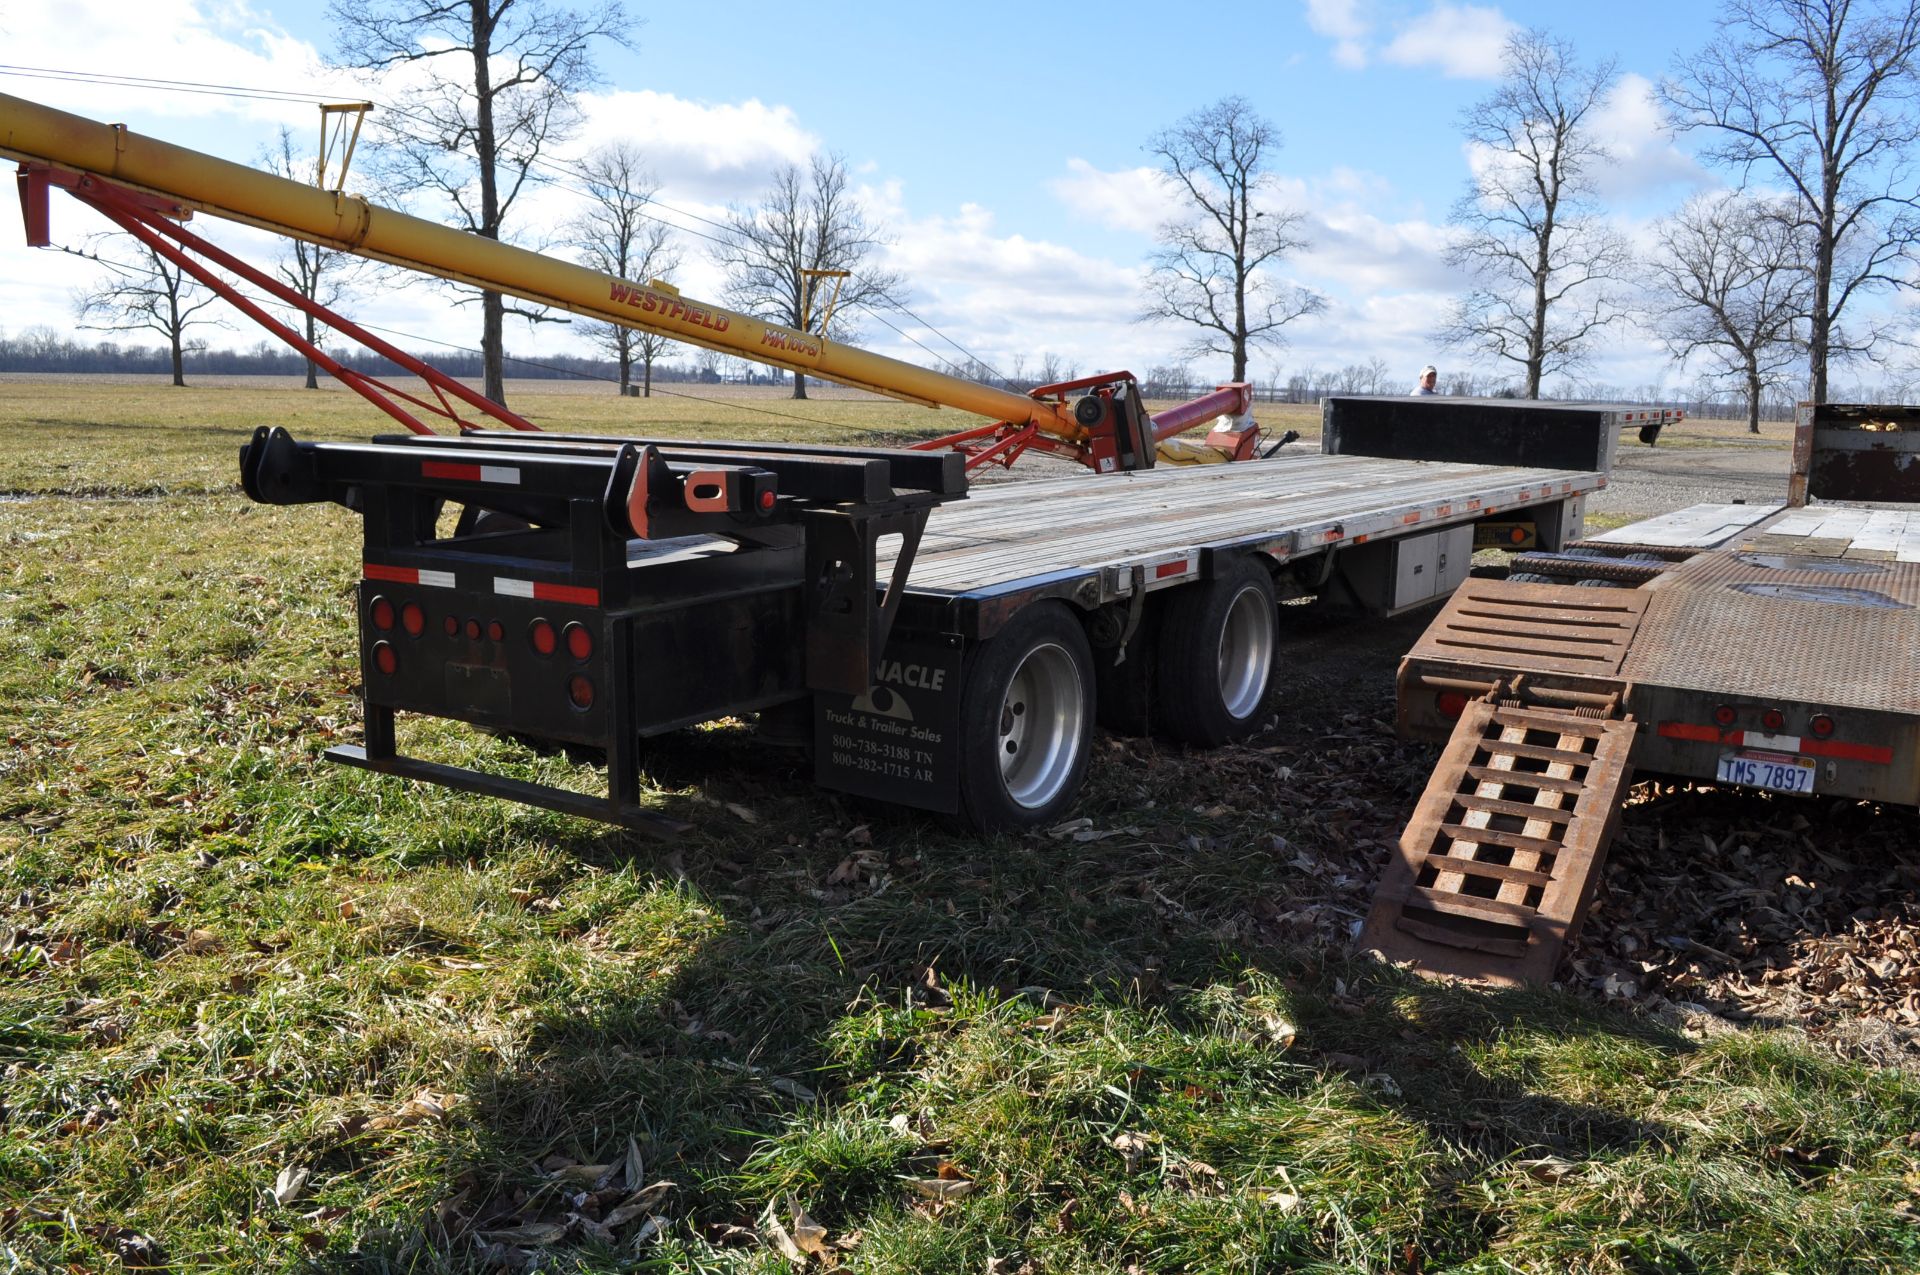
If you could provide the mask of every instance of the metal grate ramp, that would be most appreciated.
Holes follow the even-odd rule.
[[[1545,984],[1566,944],[1577,933],[1618,821],[1620,793],[1631,778],[1630,752],[1637,724],[1630,718],[1606,718],[1550,708],[1520,707],[1479,698],[1467,706],[1381,880],[1358,944],[1421,971],[1504,984]]]

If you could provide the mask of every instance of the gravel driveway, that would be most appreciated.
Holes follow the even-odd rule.
[[[1666,444],[1650,447],[1622,439],[1609,487],[1588,499],[1588,514],[1640,517],[1663,513],[1696,504],[1784,502],[1791,457],[1790,448],[1777,441],[1716,440],[1710,445],[1673,446]]]

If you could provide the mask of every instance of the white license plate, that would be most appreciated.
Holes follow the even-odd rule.
[[[1811,794],[1814,790],[1815,769],[1810,759],[1778,755],[1727,752],[1719,756],[1716,775],[1719,782],[1788,793]]]

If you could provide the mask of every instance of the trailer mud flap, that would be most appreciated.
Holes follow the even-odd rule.
[[[815,692],[815,781],[822,786],[857,795],[943,813],[958,811],[959,707],[961,700],[962,652],[958,638],[899,637],[889,642],[873,669],[868,690],[857,696],[828,692]]]

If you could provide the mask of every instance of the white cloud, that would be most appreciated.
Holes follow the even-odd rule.
[[[1665,187],[1674,182],[1696,188],[1712,180],[1693,157],[1680,150],[1665,120],[1654,84],[1645,77],[1631,72],[1622,74],[1613,89],[1590,118],[1593,136],[1606,148],[1614,162],[1594,171],[1597,193],[1603,202],[1620,202],[1651,195],[1665,198]]]
[[[587,120],[573,149],[582,151],[614,140],[632,140],[640,146],[651,169],[664,186],[680,196],[721,202],[753,197],[776,168],[791,163],[802,163],[822,145],[819,137],[803,127],[790,107],[767,104],[752,98],[740,102],[702,103],[648,90],[585,94],[580,101]]]
[[[283,32],[241,3],[214,5],[188,0],[73,0],[59,4],[12,5],[6,12],[6,61],[17,66],[95,74],[114,72],[255,89],[353,93],[346,77],[326,69],[314,47]],[[130,113],[176,119],[218,118],[287,124],[303,130],[316,127],[316,109],[310,104],[10,75],[0,79],[3,91],[97,119],[118,120]]]
[[[1428,11],[1400,25],[1397,35],[1381,53],[1386,61],[1405,66],[1433,66],[1452,78],[1492,78],[1501,74],[1503,46],[1517,27],[1497,8],[1439,0]]]
[[[1363,11],[1363,0],[1305,0],[1307,22],[1312,31],[1335,40],[1334,57],[1337,64],[1350,69],[1362,69],[1368,60],[1364,39],[1371,31],[1371,23]]]
[[[1077,214],[1104,225],[1145,235],[1153,234],[1163,223],[1181,214],[1181,206],[1155,168],[1142,167],[1112,171],[1100,170],[1086,160],[1077,157],[1067,160],[1067,175],[1050,180],[1049,187],[1058,199]]]

